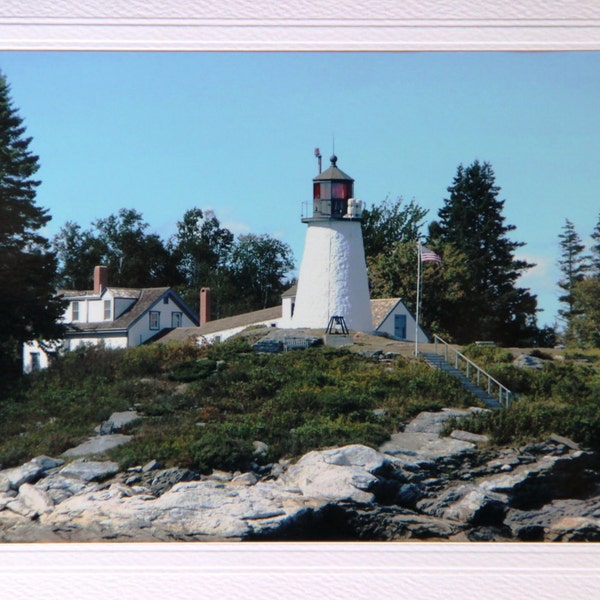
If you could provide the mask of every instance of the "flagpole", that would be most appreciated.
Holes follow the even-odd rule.
[[[418,358],[418,338],[419,328],[420,306],[420,293],[421,271],[421,244],[420,239],[417,242],[417,261],[418,265],[417,276],[417,289],[416,302],[415,325],[415,357]]]

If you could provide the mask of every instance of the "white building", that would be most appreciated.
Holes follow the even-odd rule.
[[[195,326],[198,322],[198,318],[181,298],[170,287],[150,288],[115,288],[107,286],[108,273],[106,267],[100,266],[94,269],[94,289],[82,291],[63,291],[59,294],[69,302],[62,318],[67,327],[64,339],[58,342],[39,344],[35,342],[23,345],[23,366],[25,373],[47,367],[54,352],[65,350],[73,350],[85,344],[94,345],[102,344],[108,348],[123,348],[141,345],[173,328]]]
[[[362,235],[362,201],[353,198],[354,180],[337,167],[337,158],[334,154],[331,158],[331,167],[313,179],[313,197],[311,214],[301,220],[308,225],[293,310],[284,312],[282,326],[294,328],[326,328],[332,317],[342,317],[350,330],[367,332],[372,329],[368,281]]]

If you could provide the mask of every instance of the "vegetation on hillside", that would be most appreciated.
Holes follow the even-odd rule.
[[[419,363],[399,359],[386,364],[341,349],[317,348],[271,356],[253,352],[247,342],[241,339],[201,348],[190,345],[151,345],[122,350],[88,347],[69,353],[55,361],[49,369],[25,378],[23,385],[0,400],[0,463],[6,468],[40,454],[57,455],[93,434],[93,429],[114,412],[134,408],[146,417],[132,430],[134,441],[110,453],[124,468],[156,459],[167,465],[176,465],[204,472],[212,468],[233,469],[248,467],[253,460],[253,441],[259,440],[270,446],[264,461],[296,456],[312,449],[356,442],[377,446],[421,410],[438,410],[446,406],[467,406],[472,402],[454,380]]]
[[[599,351],[565,352],[560,360],[555,359],[543,352],[535,350],[530,354],[544,360],[542,369],[520,368],[512,364],[512,357],[507,349],[471,345],[465,349],[465,354],[482,366],[493,376],[518,395],[518,399],[507,409],[473,416],[463,420],[450,422],[446,425],[446,432],[457,427],[476,433],[482,433],[490,436],[492,443],[500,445],[509,444],[513,445],[544,440],[552,433],[568,437],[587,448],[600,450],[600,355]]]
[[[357,442],[376,447],[419,412],[453,406],[469,406],[475,403],[453,378],[411,359],[397,358],[390,362],[381,362],[344,349],[316,348],[274,355],[255,353],[244,338],[204,347],[178,344],[152,345],[122,350],[89,347],[65,354],[47,370],[33,374],[0,398],[0,463],[5,469],[43,453],[56,456],[93,435],[93,429],[114,412],[135,409],[145,417],[128,431],[134,434],[133,441],[110,452],[110,457],[126,468],[156,459],[163,464],[190,468],[199,472],[243,469],[287,457],[292,458],[314,449]],[[507,349],[472,345],[463,351],[520,396],[509,408],[476,416],[449,425],[489,435],[495,444],[514,444],[545,439],[552,432],[570,437],[586,447],[600,449],[600,353],[565,354],[562,361],[538,351],[532,352],[546,362],[540,370],[516,367]],[[253,442],[258,440],[268,445],[267,454],[257,459]]]

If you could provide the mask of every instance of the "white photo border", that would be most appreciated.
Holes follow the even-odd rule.
[[[461,0],[302,0],[287,2],[272,0],[104,0],[4,0],[0,9],[0,50],[223,51],[537,51],[598,50],[600,43],[600,8],[596,0],[483,0],[476,2]]]
[[[385,543],[367,542],[346,544],[337,543],[75,544],[0,544],[0,597],[60,599],[71,598],[286,598],[354,598],[484,599],[559,598],[596,599],[600,585],[600,547],[595,544],[523,544]],[[353,0],[297,0],[293,3],[266,0],[124,0],[4,0],[0,13],[0,50],[27,51],[503,51],[600,51],[600,4],[595,0],[487,0],[476,3],[454,0],[372,0],[368,2]]]

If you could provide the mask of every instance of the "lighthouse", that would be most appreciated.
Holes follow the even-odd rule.
[[[333,154],[330,167],[313,178],[312,210],[301,219],[307,226],[303,256],[300,269],[294,308],[291,321],[294,328],[326,328],[332,317],[342,317],[350,330],[369,331],[373,330],[368,283],[361,226],[363,203],[354,198],[354,180],[337,166],[337,157]]]

